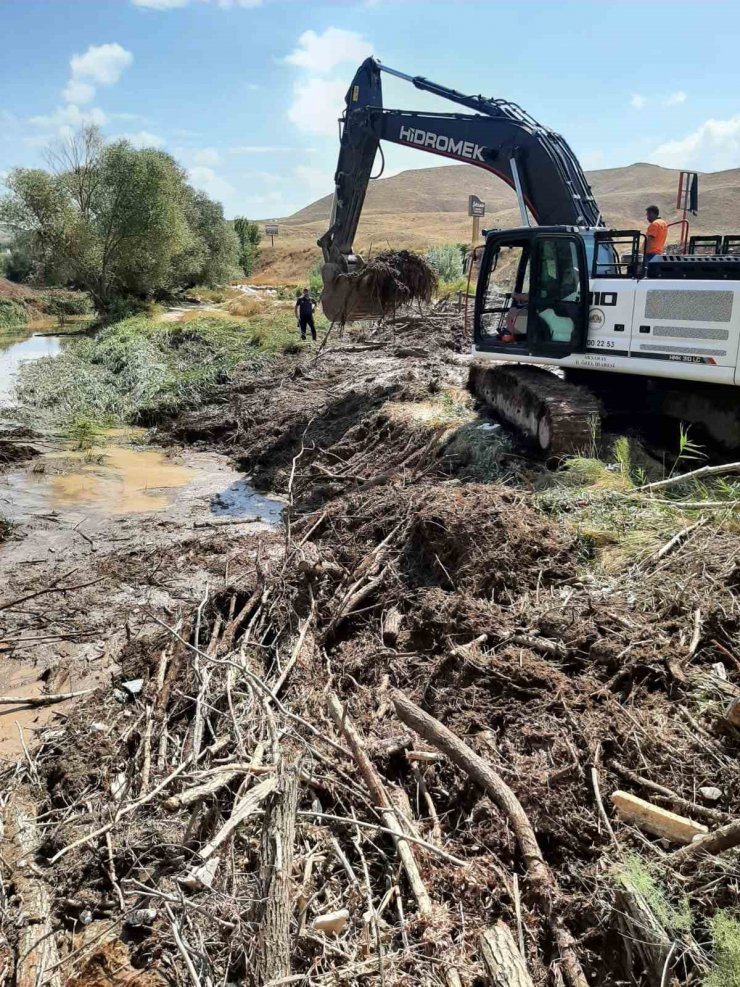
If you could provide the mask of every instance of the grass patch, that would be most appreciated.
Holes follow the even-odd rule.
[[[642,896],[662,927],[674,936],[690,932],[692,925],[692,914],[688,896],[682,893],[671,895],[668,890],[654,875],[637,854],[628,854],[623,867],[617,874],[618,879]]]
[[[265,306],[264,302],[259,299],[247,296],[240,293],[239,296],[230,300],[226,304],[226,310],[230,315],[235,316],[248,318],[260,314],[263,310]]]
[[[713,967],[708,975],[702,982],[702,987],[740,987],[740,920],[723,910],[713,916],[710,924],[713,946]]]
[[[268,364],[296,343],[297,335],[293,314],[279,310],[262,313],[248,320],[210,313],[182,322],[163,322],[139,315],[106,327],[95,338],[69,339],[59,357],[38,360],[21,367],[17,388],[21,419],[64,429],[77,441],[88,442],[91,429],[123,424],[151,424],[202,404],[240,363],[256,370]],[[323,317],[317,320],[318,327],[327,327]]]

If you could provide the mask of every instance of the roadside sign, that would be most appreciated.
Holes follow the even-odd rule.
[[[486,206],[485,202],[475,195],[470,194],[468,202],[468,215],[471,217],[481,217],[485,216],[485,210]]]
[[[271,242],[271,246],[274,246],[274,237],[279,234],[278,224],[265,224],[264,231],[266,236],[270,236]]]

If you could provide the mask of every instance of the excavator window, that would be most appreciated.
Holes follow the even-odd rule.
[[[526,350],[526,331],[527,319],[526,304],[529,292],[529,262],[530,248],[528,243],[499,244],[490,259],[490,266],[484,285],[478,290],[482,296],[478,324],[478,332],[488,343],[505,345],[509,348],[520,346]]]
[[[534,239],[532,254],[532,271],[528,310],[527,332],[529,351],[532,355],[564,356],[585,346],[586,313],[586,300],[588,292],[588,281],[586,271],[586,255],[582,238],[571,235],[540,235]]]

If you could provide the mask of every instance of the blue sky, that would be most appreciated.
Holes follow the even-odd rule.
[[[223,202],[228,216],[282,217],[331,190],[337,150],[336,119],[356,65],[370,52],[391,66],[461,90],[510,99],[568,139],[586,168],[605,168],[640,161],[709,171],[740,166],[740,73],[736,51],[740,28],[740,4],[735,0],[631,0],[591,2],[584,0],[482,0],[478,2],[427,0],[362,0],[316,4],[287,0],[0,0],[0,176],[12,166],[42,166],[44,145],[85,121],[99,122],[106,134],[167,149],[189,169],[192,182]],[[445,109],[445,105],[401,82],[384,77],[385,105],[406,109]],[[406,148],[386,147],[387,173],[445,163],[442,159]]]

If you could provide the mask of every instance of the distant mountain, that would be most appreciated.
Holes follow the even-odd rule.
[[[502,228],[521,225],[514,191],[491,173],[467,164],[450,166],[411,170],[370,183],[355,246],[361,251],[378,250],[387,245],[422,250],[440,242],[465,241],[470,237],[471,222],[467,216],[467,195],[476,194],[486,202],[486,216],[481,225]],[[591,171],[587,175],[607,224],[614,228],[645,228],[645,206],[655,203],[668,221],[678,218],[675,205],[679,172],[646,163],[637,163],[626,167]],[[280,221],[280,234],[274,251],[264,250],[262,266],[265,280],[288,280],[293,266],[297,266],[296,279],[304,278],[306,259],[318,254],[315,239],[328,228],[332,196],[327,195]],[[740,232],[740,168],[699,175],[699,215],[690,219],[693,232]]]

